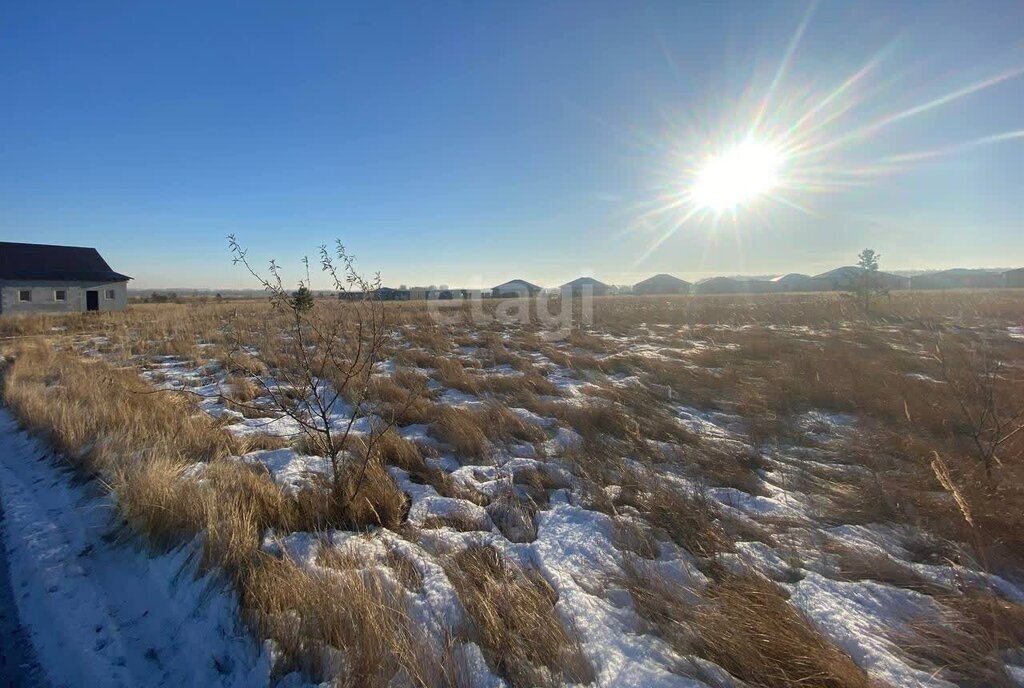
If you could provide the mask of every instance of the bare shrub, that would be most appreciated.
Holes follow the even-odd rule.
[[[1020,391],[1024,379],[1015,379],[1015,372],[1009,369],[986,347],[969,348],[940,345],[936,347],[935,358],[939,364],[942,378],[959,411],[960,421],[957,432],[966,439],[974,456],[983,464],[987,473],[991,475],[995,465],[1001,463],[1000,456],[1006,450],[1009,460],[1020,461],[1024,455],[1024,396]]]
[[[354,469],[341,456],[357,419],[364,417],[363,402],[368,400],[368,391],[375,366],[382,360],[394,327],[387,322],[387,312],[375,296],[381,285],[379,275],[372,281],[363,278],[354,268],[354,259],[338,241],[333,255],[324,245],[319,252],[322,271],[333,283],[337,297],[332,304],[314,304],[309,291],[308,258],[306,279],[299,282],[299,291],[290,295],[284,287],[279,267],[271,260],[267,276],[261,275],[249,261],[246,252],[232,234],[228,242],[235,263],[242,265],[265,290],[273,310],[286,315],[284,332],[265,333],[261,355],[274,353],[274,385],[259,375],[250,375],[248,379],[261,388],[272,407],[290,418],[303,430],[310,445],[332,462],[331,511],[335,511],[346,502],[367,503],[369,492],[382,497],[381,481],[364,492],[363,483],[371,473],[370,465],[377,455],[374,446],[394,422],[394,418],[375,424],[364,438],[367,448],[359,458],[361,465]],[[345,419],[339,424],[337,418],[339,404],[343,401],[349,404]],[[366,503],[372,511],[387,509],[390,505]],[[235,342],[232,351],[246,351],[242,342]],[[351,511],[359,511],[364,507],[353,505]],[[232,403],[243,405],[241,401],[233,398]],[[378,521],[391,519],[382,516]]]

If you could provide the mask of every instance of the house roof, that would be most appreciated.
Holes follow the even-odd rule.
[[[118,282],[130,280],[131,277],[113,271],[96,249],[92,248],[7,242],[0,242],[0,280],[61,280]]]
[[[493,288],[497,290],[506,289],[526,288],[530,290],[538,290],[542,289],[538,286],[521,279],[514,279],[498,285]]]
[[[857,266],[843,266],[815,276],[815,279],[822,279],[836,281],[844,280],[847,281],[857,278],[864,272],[864,268]],[[908,284],[911,279],[894,274],[882,271],[878,271],[875,276],[884,284],[902,286]]]
[[[653,276],[636,284],[634,288],[645,286],[660,286],[664,285],[683,286],[690,286],[690,283],[669,274],[662,273]]]
[[[567,287],[572,288],[587,286],[601,288],[607,288],[607,285],[591,277],[581,277],[562,285],[562,289]]]

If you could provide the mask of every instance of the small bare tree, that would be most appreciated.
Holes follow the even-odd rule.
[[[967,439],[974,454],[982,463],[990,477],[994,466],[1000,464],[1000,454],[1013,439],[1024,435],[1024,401],[1015,390],[1019,390],[1024,381],[1009,379],[1011,372],[994,356],[988,347],[966,348],[940,344],[936,346],[934,357],[940,366],[941,377],[959,410],[962,422],[959,433]]]
[[[265,275],[254,267],[234,234],[228,240],[234,263],[242,265],[264,289],[275,312],[283,315],[286,326],[262,323],[266,330],[260,344],[270,351],[257,351],[235,339],[226,366],[248,378],[267,402],[261,406],[225,395],[226,402],[241,408],[280,413],[294,421],[303,432],[312,451],[331,460],[332,494],[341,508],[352,503],[362,488],[370,463],[376,459],[381,438],[404,410],[392,411],[388,418],[373,415],[365,408],[372,371],[385,355],[385,346],[394,334],[385,309],[377,294],[382,284],[379,274],[368,280],[355,271],[354,258],[338,240],[332,253],[325,244],[319,248],[320,267],[337,293],[337,298],[314,301],[311,297],[308,259],[304,259],[306,277],[291,294],[284,286],[280,267],[272,260]],[[231,357],[254,356],[268,364],[266,375],[245,365],[235,365]],[[348,451],[357,421],[365,422],[357,452]]]

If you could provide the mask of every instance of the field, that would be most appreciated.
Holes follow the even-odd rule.
[[[1013,686],[1024,674],[1024,291],[897,292],[865,314],[857,301],[840,294],[597,298],[590,323],[553,335],[535,318],[494,318],[498,304],[451,309],[441,321],[421,302],[374,304],[317,299],[307,311],[259,300],[136,305],[121,314],[0,320],[4,401],[19,422],[70,460],[83,480],[96,480],[112,493],[122,535],[160,552],[191,550],[230,591],[253,638],[267,642],[273,678],[351,686],[796,686]]]

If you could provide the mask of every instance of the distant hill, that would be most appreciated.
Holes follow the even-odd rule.
[[[937,272],[924,273],[910,278],[911,288],[916,289],[944,289],[967,288],[997,288],[1003,286],[1004,280],[1002,272],[994,272],[989,270],[956,268]]]
[[[814,276],[814,279],[823,280],[829,284],[831,289],[842,290],[854,285],[865,269],[855,266],[843,266]],[[891,273],[879,271],[876,278],[886,287],[890,289],[905,289],[910,287],[910,279]]]

